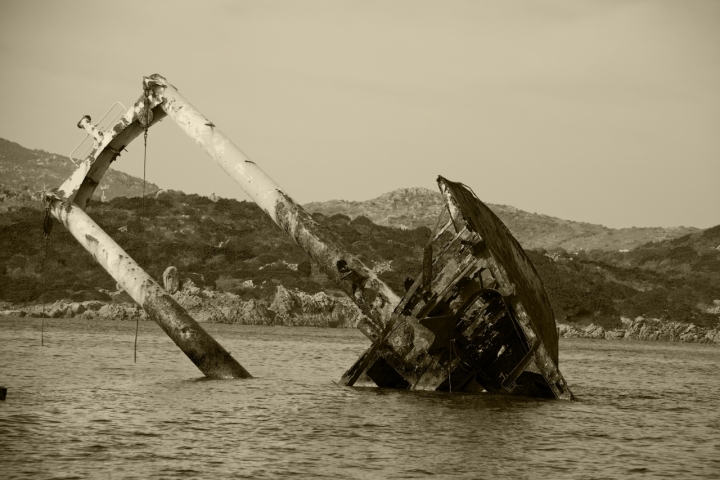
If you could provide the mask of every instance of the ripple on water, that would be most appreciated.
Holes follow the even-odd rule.
[[[496,396],[340,388],[333,384],[368,345],[360,334],[350,330],[209,325],[208,329],[256,378],[239,381],[209,381],[202,376],[154,324],[142,324],[137,364],[133,364],[134,323],[48,319],[45,348],[37,347],[37,329],[31,321],[6,319],[0,323],[4,344],[0,354],[0,383],[10,386],[8,401],[0,405],[0,476],[23,478],[92,478],[203,477],[274,478],[286,475],[321,478],[521,478],[716,477],[720,467],[719,375],[720,349],[713,346],[577,340],[561,341],[561,367],[580,401],[572,403]]]

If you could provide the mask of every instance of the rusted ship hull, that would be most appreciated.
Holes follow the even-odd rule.
[[[373,386],[417,390],[487,392],[571,400],[573,396],[558,368],[558,337],[553,313],[541,280],[526,254],[499,218],[464,185],[439,177],[438,184],[447,205],[425,250],[422,274],[416,279],[394,311],[381,334],[342,378],[341,383],[350,386]]]

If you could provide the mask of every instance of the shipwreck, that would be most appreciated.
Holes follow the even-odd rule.
[[[216,378],[248,378],[252,376],[218,343],[186,311],[84,212],[110,163],[116,160],[131,141],[147,131],[165,117],[171,117],[242,189],[349,296],[365,315],[358,327],[373,343],[340,379],[339,385],[453,392],[486,392],[572,400],[573,396],[558,367],[558,338],[553,312],[539,276],[524,251],[505,226],[467,186],[438,177],[438,184],[446,205],[424,253],[421,275],[407,282],[405,295],[400,299],[377,275],[341,245],[334,233],[318,223],[218,129],[159,74],[143,78],[143,93],[131,108],[115,108],[105,125],[94,125],[86,114],[77,125],[88,132],[88,147],[70,155],[78,167],[68,180],[44,196],[48,213],[58,220],[164,331],[206,376]]]

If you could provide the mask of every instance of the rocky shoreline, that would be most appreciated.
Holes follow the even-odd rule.
[[[189,281],[171,295],[199,322],[252,325],[308,326],[326,328],[356,328],[363,315],[350,299],[343,297],[339,298],[320,292],[312,295],[298,290],[289,290],[279,284],[275,294],[271,299],[242,300],[238,295],[200,289]],[[622,317],[622,327],[608,330],[593,324],[586,326],[558,322],[559,337],[570,338],[654,341],[720,344],[720,324],[712,328],[705,328],[691,324],[640,317],[633,319]],[[0,316],[66,318],[131,321],[148,319],[147,315],[136,303],[92,301],[76,302],[59,300],[52,304],[27,306],[20,308],[0,310]]]
[[[191,282],[186,282],[181,289],[172,294],[181,306],[198,322],[255,325],[307,326],[331,328],[355,328],[363,316],[355,304],[349,298],[339,298],[320,292],[313,295],[297,290],[289,290],[279,284],[274,296],[270,299],[256,300],[243,300],[237,295],[230,293],[219,293],[198,288]],[[60,300],[51,304],[43,305],[32,305],[19,308],[0,310],[0,316],[63,318],[75,318],[128,321],[147,320],[147,314],[137,304],[129,302],[114,302],[92,301],[76,302]]]
[[[602,326],[591,324],[585,327],[573,324],[558,323],[558,334],[564,338],[578,338],[624,340],[657,341],[695,343],[709,343],[720,344],[720,325],[710,328],[699,327],[693,324],[640,317],[633,319],[621,317],[623,327],[605,330]]]

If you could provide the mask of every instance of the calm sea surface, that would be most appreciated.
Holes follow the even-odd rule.
[[[720,478],[720,350],[717,346],[611,341],[561,340],[561,369],[580,401],[574,403],[484,395],[418,393],[390,390],[341,388],[333,384],[369,344],[361,334],[354,330],[206,325],[207,329],[257,378],[249,380],[207,381],[154,323],[141,323],[137,365],[133,363],[134,323],[46,319],[45,347],[40,347],[39,319],[0,318],[0,385],[8,386],[8,399],[0,404],[0,478],[274,478],[292,476],[303,478],[653,478]]]

